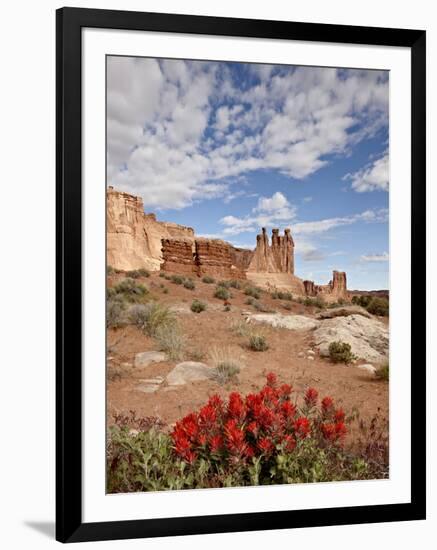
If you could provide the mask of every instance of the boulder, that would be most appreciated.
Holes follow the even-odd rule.
[[[176,365],[172,371],[168,374],[166,379],[169,386],[174,386],[183,385],[189,382],[195,381],[206,380],[210,379],[214,369],[203,363],[191,361],[185,361]]]
[[[319,321],[319,325],[313,334],[314,342],[321,356],[329,356],[329,345],[336,340],[350,344],[352,353],[361,359],[368,361],[379,363],[384,362],[387,358],[389,350],[389,332],[387,327],[379,320],[372,318],[367,318],[361,315],[353,314],[346,317],[339,317]]]
[[[269,325],[276,328],[285,328],[291,330],[312,330],[316,328],[319,322],[317,320],[301,315],[284,315],[280,313],[270,314],[253,314],[248,317],[247,321],[250,323],[260,323]]]
[[[147,351],[145,352],[137,353],[135,357],[134,363],[135,367],[146,367],[153,363],[162,362],[167,360],[167,357],[165,353],[156,351]]]
[[[372,365],[370,364],[362,364],[360,365],[356,365],[357,367],[358,368],[366,371],[374,375],[377,369]]]

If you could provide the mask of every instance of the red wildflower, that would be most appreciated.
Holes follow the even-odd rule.
[[[220,435],[216,435],[211,438],[210,442],[211,452],[215,453],[222,449],[223,445],[223,437]]]
[[[242,398],[240,394],[236,392],[233,392],[229,395],[228,412],[231,417],[241,421],[245,413],[245,409],[244,404]]]
[[[201,424],[209,426],[213,424],[216,420],[217,416],[217,412],[215,407],[209,403],[208,404],[201,408],[200,412],[199,413],[199,420]]]
[[[198,437],[197,441],[200,446],[204,446],[207,442],[207,436],[204,434],[200,434]]]
[[[259,432],[259,427],[257,422],[256,421],[251,421],[248,425],[247,427],[247,431],[253,434],[255,438],[256,438]]]
[[[293,451],[296,445],[296,441],[292,435],[286,435],[283,440],[285,443],[285,449],[288,451]]]
[[[226,443],[229,450],[230,451],[236,454],[240,454],[244,453],[245,449],[244,434],[243,430],[239,429],[237,426],[235,419],[231,419],[226,423],[225,428]]]
[[[292,391],[292,386],[288,384],[282,384],[279,389],[279,393],[280,397],[285,398],[289,397],[291,395]]]
[[[315,405],[317,401],[318,397],[318,393],[316,389],[315,389],[311,387],[306,390],[304,401],[305,399],[305,404],[309,407],[311,407]]]
[[[337,438],[340,439],[344,438],[347,433],[347,429],[344,423],[345,422],[340,421],[335,424],[335,430]]]
[[[277,377],[275,373],[271,372],[267,374],[267,384],[268,386],[273,388],[274,387],[277,385]]]
[[[335,425],[331,423],[326,423],[321,425],[321,430],[324,438],[330,441],[331,441],[335,440],[336,436],[335,431]]]
[[[261,438],[258,442],[258,447],[261,451],[262,452],[268,454],[274,449],[274,445],[270,439],[263,437],[265,438]]]
[[[336,422],[343,422],[345,418],[345,414],[342,408],[339,409],[334,412],[334,418]]]
[[[294,404],[293,404],[289,401],[285,401],[285,402],[281,404],[281,411],[285,419],[291,419],[295,416],[296,412],[296,408]]]
[[[299,417],[294,423],[294,428],[297,436],[304,438],[309,435],[310,431],[310,423],[307,417]]]
[[[223,407],[223,403],[222,399],[219,395],[215,394],[211,396],[208,401],[208,405],[209,405],[214,408],[217,412],[221,410]]]
[[[322,405],[322,410],[324,414],[326,414],[330,412],[333,407],[333,400],[331,397],[327,396],[323,398],[321,403]]]

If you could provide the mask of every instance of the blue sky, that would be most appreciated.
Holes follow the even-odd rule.
[[[253,248],[261,227],[290,227],[296,244],[296,275],[322,283],[329,281],[333,269],[344,270],[348,273],[348,287],[356,289],[388,288],[388,199],[389,177],[388,146],[388,73],[358,70],[120,57],[108,57],[107,144],[107,184],[142,197],[146,212],[155,212],[160,219],[192,226],[198,235],[224,239],[237,246]]]

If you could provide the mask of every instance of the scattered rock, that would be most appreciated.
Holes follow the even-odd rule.
[[[174,386],[183,385],[189,382],[210,379],[213,369],[204,363],[191,361],[187,361],[177,364],[172,371],[168,374],[166,379],[169,386]]]
[[[298,353],[298,357],[301,358],[303,358],[305,355],[303,351],[302,351]]]
[[[153,363],[166,361],[167,357],[165,353],[156,351],[147,351],[136,354],[134,363],[136,367],[145,367]]]
[[[329,356],[329,346],[331,342],[338,341],[349,343],[353,354],[362,359],[373,362],[380,363],[387,359],[389,347],[389,335],[388,328],[380,321],[376,319],[353,314],[347,317],[338,317],[331,319],[321,320],[319,326],[314,332],[314,342],[321,356]]]
[[[323,320],[324,319],[330,319],[338,317],[346,317],[352,315],[361,315],[367,318],[371,318],[371,316],[363,307],[357,306],[351,305],[353,306],[343,306],[325,310],[321,312],[317,315],[317,319]]]
[[[361,365],[357,365],[357,368],[368,371],[370,373],[374,375],[377,369],[372,365],[370,364],[363,364]]]
[[[187,314],[191,315],[193,313],[191,310],[189,305],[187,304],[181,303],[183,304],[175,304],[170,306],[169,308],[173,313],[180,314]]]
[[[253,314],[248,317],[248,322],[251,323],[251,322],[267,324],[276,328],[285,328],[291,330],[313,330],[318,326],[319,322],[311,318],[301,315],[285,315],[278,313],[273,314]]]
[[[314,361],[314,357],[312,356],[308,356],[307,359],[308,360]]]
[[[314,350],[310,349],[311,350],[307,350],[307,354],[311,356],[314,356],[315,354]]]

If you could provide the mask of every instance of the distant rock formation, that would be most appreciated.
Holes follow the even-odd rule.
[[[285,229],[284,237],[279,235],[279,229],[272,229],[272,242],[271,246],[266,232],[266,228],[262,228],[262,233],[257,235],[257,241],[254,253],[248,268],[248,272],[264,273],[262,272],[273,273],[287,273],[294,274],[294,242],[291,235],[290,229]]]
[[[110,187],[107,191],[107,264],[124,271],[142,268],[152,270],[159,270],[162,262],[162,248],[161,239],[166,238],[182,238],[194,241],[194,232],[192,228],[172,223],[157,221],[155,214],[145,214],[142,199],[127,193],[117,191]]]
[[[158,221],[153,213],[145,214],[141,198],[122,192],[116,191],[110,186],[107,191],[107,263],[116,269],[124,271],[145,268],[153,271],[162,269],[171,272],[197,276],[209,275],[225,279],[250,279],[253,283],[268,289],[275,289],[287,290],[299,296],[321,297],[329,302],[348,298],[346,273],[334,270],[332,280],[326,285],[316,285],[313,281],[303,280],[295,275],[294,244],[290,229],[286,228],[283,235],[279,235],[279,229],[272,229],[271,243],[264,227],[257,237],[255,250],[237,248],[222,240],[196,237],[192,228],[168,222]]]

